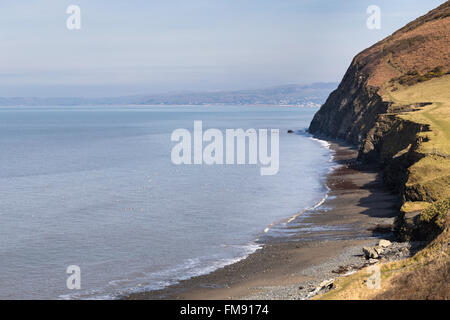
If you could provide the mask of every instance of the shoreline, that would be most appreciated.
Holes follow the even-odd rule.
[[[281,237],[271,237],[269,232],[260,238],[261,247],[242,260],[218,269],[210,273],[191,278],[159,290],[138,292],[119,297],[121,299],[193,299],[203,300],[214,299],[307,299],[311,290],[324,280],[340,274],[350,266],[360,268],[366,263],[361,250],[362,246],[373,245],[381,238],[393,239],[390,227],[396,214],[397,197],[387,191],[382,183],[379,170],[376,166],[358,165],[355,161],[357,152],[354,148],[334,142],[328,141],[333,152],[332,161],[337,162],[337,167],[326,175],[326,185],[329,190],[325,199],[322,203],[295,215],[290,218],[284,227],[288,235]]]

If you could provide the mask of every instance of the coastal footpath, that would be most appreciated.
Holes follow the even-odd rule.
[[[362,164],[378,164],[382,169],[383,183],[398,195],[398,213],[392,226],[399,241],[425,242],[426,246],[409,258],[397,261],[376,263],[381,271],[381,287],[377,290],[366,290],[367,269],[363,269],[350,275],[334,280],[327,292],[315,297],[321,299],[450,299],[450,236],[449,232],[450,184],[450,0],[411,23],[357,55],[353,60],[338,88],[332,93],[311,122],[309,132],[317,136],[337,139],[358,147],[357,161]]]

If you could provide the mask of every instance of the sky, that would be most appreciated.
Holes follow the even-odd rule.
[[[253,89],[286,84],[306,84],[316,82],[339,82],[353,58],[357,53],[387,36],[414,19],[445,2],[441,0],[191,0],[69,0],[0,0],[0,97],[76,97],[100,97],[175,92]],[[69,30],[65,24],[69,16],[66,12],[69,5],[78,5],[81,10],[81,29]],[[365,23],[369,16],[366,11],[369,5],[377,5],[381,10],[381,29],[368,29]]]

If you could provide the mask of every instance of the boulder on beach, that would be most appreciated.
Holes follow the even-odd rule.
[[[378,244],[379,247],[386,248],[392,245],[392,244],[389,240],[381,239]]]
[[[377,259],[379,256],[379,254],[374,248],[370,247],[363,247],[363,253],[366,259]]]

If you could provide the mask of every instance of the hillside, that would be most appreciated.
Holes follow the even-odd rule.
[[[442,279],[442,272],[448,275],[450,262],[448,248],[448,206],[439,206],[438,212],[429,208],[450,199],[450,0],[410,23],[390,36],[362,52],[355,57],[338,88],[330,96],[315,116],[309,128],[311,133],[341,139],[359,147],[358,161],[367,162],[378,162],[382,165],[384,182],[399,195],[399,214],[393,227],[399,239],[432,241],[423,253],[419,252],[415,260],[396,267],[384,266],[386,284],[381,293],[369,296],[349,292],[358,292],[354,283],[348,279],[344,289],[329,292],[324,298],[380,298],[395,297],[397,292],[400,298],[419,298],[412,291],[404,290],[408,282],[402,279],[424,268],[431,278]],[[434,296],[423,293],[421,299]],[[358,282],[358,274],[351,279]]]

